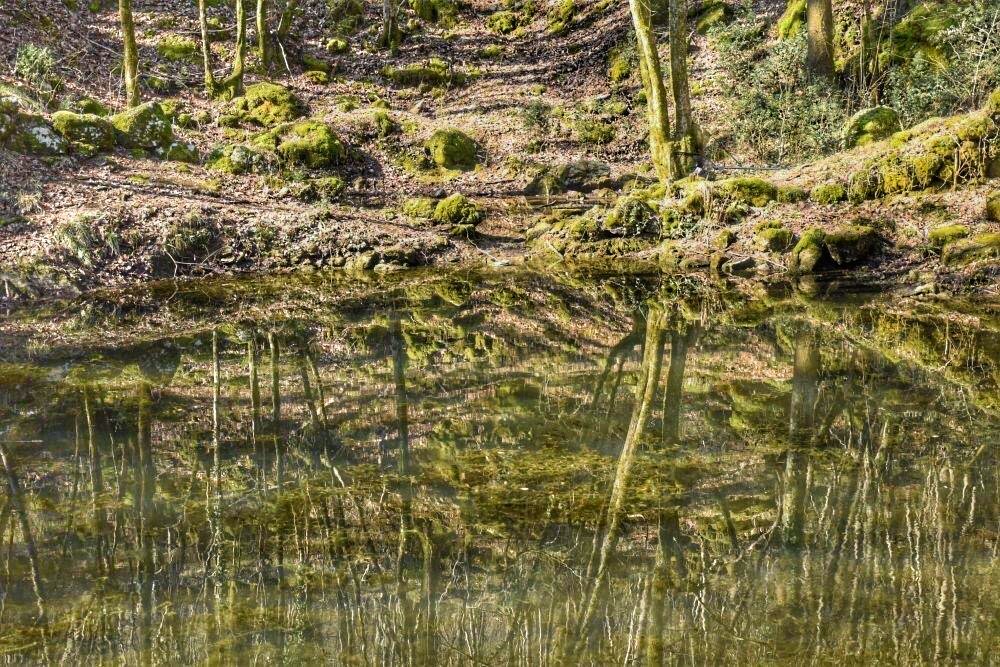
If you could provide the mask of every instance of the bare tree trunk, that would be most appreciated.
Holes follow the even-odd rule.
[[[807,497],[806,481],[809,458],[806,447],[810,442],[813,429],[816,400],[818,393],[818,377],[820,362],[819,351],[811,337],[806,333],[796,341],[789,423],[790,441],[783,484],[781,524],[783,541],[787,546],[798,547],[802,545]]]
[[[256,24],[258,56],[265,71],[269,69],[270,65],[270,35],[268,25],[268,0],[257,0],[256,7]]]
[[[123,70],[126,94],[126,103],[128,107],[134,107],[140,105],[140,94],[138,84],[138,56],[131,5],[131,0],[119,0],[119,11],[123,42]]]
[[[818,75],[831,76],[834,72],[833,35],[833,17],[832,0],[808,0],[807,7],[808,52],[807,63],[810,71]]]
[[[390,50],[394,55],[398,47],[400,35],[398,24],[398,12],[399,6],[396,0],[383,0],[382,4],[383,10],[383,21],[382,30],[379,36],[379,45]]]
[[[214,96],[216,89],[216,82],[212,68],[211,55],[211,48],[208,31],[207,13],[206,0],[198,0],[198,14],[201,36],[204,83],[207,95]]]
[[[652,29],[650,10],[646,0],[629,0],[630,11],[637,40],[640,72],[642,77],[647,100],[647,118],[649,126],[649,141],[651,156],[658,178],[664,182],[676,179],[676,173],[673,144],[671,140],[666,91],[663,83],[661,66],[657,49],[656,39]]]
[[[212,66],[212,58],[207,15],[206,0],[198,0],[198,12],[201,35],[204,78],[206,93],[210,96],[215,96],[224,92],[229,97],[235,97],[242,93],[245,65],[246,39],[246,17],[245,0],[235,0],[236,24],[236,40],[234,60],[231,73],[224,79],[220,81],[216,80]]]

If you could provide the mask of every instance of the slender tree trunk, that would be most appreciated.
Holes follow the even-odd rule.
[[[688,56],[688,35],[686,3],[681,0],[669,0],[669,24],[671,81],[674,105],[674,138],[678,145],[680,177],[689,173],[702,162],[700,158],[701,148],[697,128],[692,116],[687,60]]]
[[[398,16],[398,7],[397,0],[383,0],[382,4],[383,8],[383,21],[382,30],[379,37],[379,45],[390,50],[391,53],[395,53],[398,47],[399,39]]]
[[[206,92],[209,96],[213,96],[216,91],[216,82],[212,68],[211,48],[207,18],[207,13],[206,0],[198,0],[198,14],[201,36],[201,40],[204,82]]]
[[[210,96],[215,96],[224,91],[229,97],[234,97],[242,93],[245,66],[246,38],[246,15],[245,0],[236,0],[235,4],[236,22],[236,40],[233,67],[229,75],[224,79],[220,81],[216,79],[213,70],[211,48],[207,18],[206,0],[198,0],[198,12],[201,35],[204,78],[206,93]]]
[[[833,35],[833,17],[832,0],[808,0],[807,7],[808,52],[807,57],[807,64],[812,73],[824,76],[831,76],[834,72]]]
[[[140,105],[140,93],[138,85],[138,56],[131,5],[131,0],[119,0],[119,11],[123,42],[123,70],[126,94],[126,103],[128,107],[134,107]]]
[[[676,176],[673,144],[670,139],[670,126],[667,105],[667,96],[662,77],[662,70],[658,54],[655,35],[652,30],[650,10],[646,0],[629,0],[630,11],[637,40],[640,72],[643,80],[647,101],[647,118],[649,126],[649,143],[652,160],[659,179],[664,182],[673,180]]]
[[[796,342],[789,421],[790,445],[786,460],[786,468],[783,481],[782,514],[782,537],[786,546],[797,547],[802,546],[807,498],[807,472],[809,461],[807,446],[810,442],[813,429],[816,400],[818,395],[818,378],[820,362],[819,351],[810,335],[801,335]]]
[[[269,69],[270,65],[270,35],[268,25],[268,0],[257,0],[256,9],[256,20],[257,42],[258,56],[265,71]]]
[[[46,616],[43,585],[40,568],[40,562],[27,511],[23,498],[19,481],[11,463],[10,457],[2,441],[0,441],[0,462],[3,466],[6,476],[10,507],[17,516],[29,561],[32,585],[36,598],[39,624],[46,624]]]

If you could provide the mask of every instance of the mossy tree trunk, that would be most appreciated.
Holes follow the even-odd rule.
[[[810,71],[818,75],[831,76],[834,72],[833,35],[833,17],[832,0],[808,0],[807,7],[807,21],[808,43],[807,63]]]
[[[647,100],[647,116],[649,127],[649,143],[652,160],[659,179],[664,182],[673,180],[676,176],[674,149],[671,139],[666,93],[662,77],[662,70],[657,49],[656,38],[653,32],[649,4],[644,0],[629,0],[630,11],[637,40],[639,64]]]
[[[786,468],[783,481],[782,513],[781,520],[783,541],[788,547],[802,547],[805,521],[805,510],[808,493],[807,483],[809,459],[807,446],[812,442],[815,410],[818,394],[820,359],[819,350],[809,333],[798,336],[795,347],[791,399],[789,411],[789,436],[790,444],[786,460]]]
[[[383,0],[382,4],[383,8],[383,22],[381,31],[378,42],[381,47],[389,49],[394,55],[398,48],[400,37],[400,31],[398,25],[398,19],[399,5],[396,0]]]
[[[270,35],[268,25],[268,0],[257,0],[255,18],[256,22],[257,42],[258,55],[261,62],[261,66],[266,70],[270,68]]]
[[[701,163],[701,148],[698,129],[692,117],[689,80],[687,61],[688,53],[687,4],[679,0],[669,0],[669,24],[671,81],[674,105],[674,139],[678,146],[676,150],[680,171],[679,176],[685,176]]]
[[[123,71],[126,95],[126,103],[128,107],[134,107],[140,104],[140,93],[138,85],[138,56],[131,5],[131,0],[119,0],[119,11],[123,42]]]
[[[245,65],[246,43],[246,0],[235,0],[236,26],[236,45],[232,71],[225,79],[217,80],[213,72],[211,47],[207,17],[206,0],[198,0],[198,12],[201,35],[205,90],[209,96],[216,96],[223,94],[229,97],[237,96],[242,93]]]

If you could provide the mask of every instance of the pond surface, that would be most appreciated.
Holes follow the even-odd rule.
[[[1000,313],[988,305],[878,296],[858,286],[721,283],[691,278],[512,273],[325,275],[159,287],[10,313],[0,324],[0,661],[28,663],[295,663],[447,665],[992,662],[1000,652],[1000,500],[997,447],[1000,437]]]

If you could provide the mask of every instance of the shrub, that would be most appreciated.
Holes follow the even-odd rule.
[[[523,122],[526,129],[544,131],[548,129],[550,122],[552,111],[552,106],[539,99],[536,99],[529,102],[525,107],[522,113]]]
[[[44,89],[49,87],[54,74],[55,66],[55,59],[48,47],[29,43],[19,46],[15,56],[14,71],[16,75],[37,89]]]

